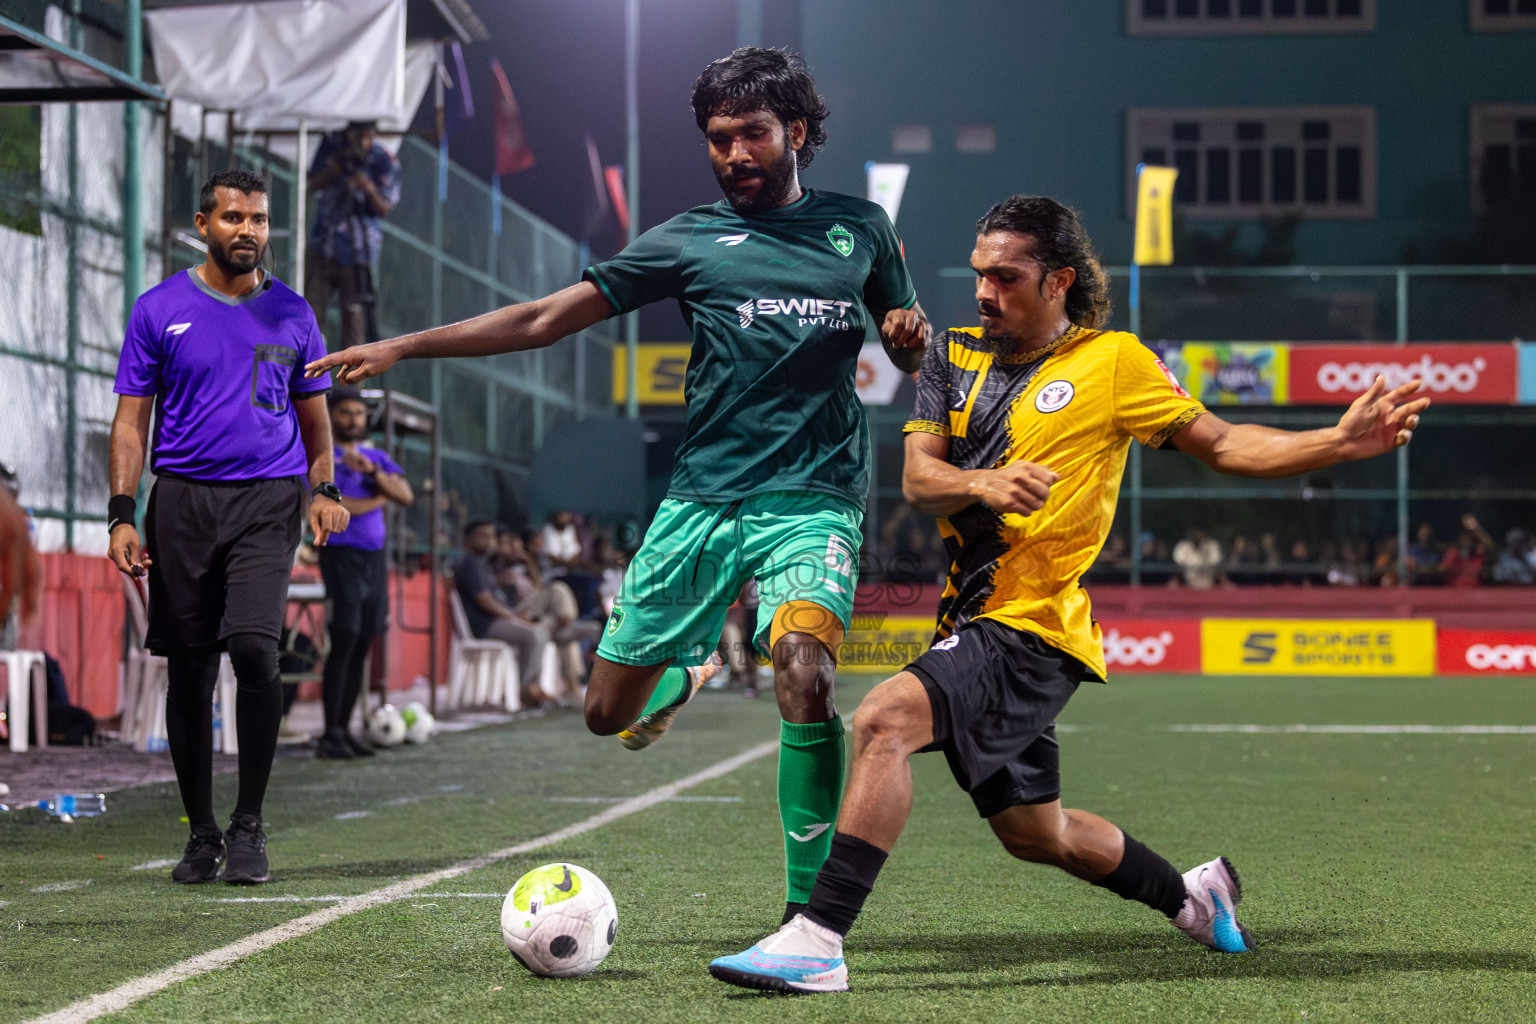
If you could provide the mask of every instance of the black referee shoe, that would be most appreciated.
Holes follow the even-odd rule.
[[[224,837],[227,851],[223,875],[225,883],[247,885],[264,883],[270,880],[269,866],[266,851],[267,838],[258,817],[248,815],[239,815],[232,818]]]
[[[172,878],[174,882],[182,884],[196,884],[216,880],[219,876],[221,863],[225,856],[224,836],[216,827],[211,830],[193,831],[185,848],[183,858],[173,867]]]
[[[345,732],[335,729],[329,729],[321,736],[318,742],[315,756],[320,759],[352,759],[357,756],[352,747]]]
[[[375,756],[375,750],[346,731],[343,735],[343,741],[354,757],[358,758],[371,757]]]

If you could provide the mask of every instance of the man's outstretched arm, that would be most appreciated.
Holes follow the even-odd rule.
[[[484,356],[546,347],[567,336],[584,330],[611,316],[614,308],[594,283],[584,281],[542,298],[509,306],[464,321],[332,353],[306,365],[306,376],[316,378],[330,369],[340,367],[336,380],[341,383],[355,383],[384,372],[400,359]]]
[[[1172,437],[1171,445],[1221,472],[1234,475],[1268,478],[1286,477],[1335,465],[1341,462],[1371,458],[1407,444],[1430,400],[1427,396],[1414,398],[1422,383],[1416,379],[1388,392],[1383,378],[1378,377],[1369,390],[1356,399],[1334,427],[1305,431],[1287,431],[1255,424],[1232,424],[1210,413],[1201,415]]]

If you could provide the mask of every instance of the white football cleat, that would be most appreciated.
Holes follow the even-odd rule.
[[[1229,953],[1250,952],[1254,947],[1250,934],[1236,919],[1236,909],[1241,900],[1241,882],[1235,869],[1226,857],[1220,857],[1185,872],[1186,900],[1180,912],[1173,920],[1174,925],[1196,941],[1214,950]]]
[[[842,937],[798,913],[776,932],[742,953],[716,959],[710,964],[709,971],[717,979],[742,987],[772,991],[809,993],[848,991],[846,966],[842,954]]]

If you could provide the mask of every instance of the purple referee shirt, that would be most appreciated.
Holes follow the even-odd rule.
[[[310,380],[303,376],[304,365],[327,352],[310,306],[297,293],[263,272],[260,286],[235,299],[210,288],[192,268],[148,290],[134,303],[113,389],[119,395],[156,397],[158,420],[152,447],[152,470],[208,481],[255,480],[307,475],[308,465],[291,397],[303,398],[329,391],[328,376]]]
[[[384,511],[382,507],[365,514],[352,516],[346,531],[332,534],[328,542],[330,546],[372,551],[382,550],[385,545],[385,526]],[[344,497],[358,499],[377,497],[378,488],[371,478],[352,469],[343,462],[341,446],[334,446],[335,482]],[[377,466],[380,472],[399,475],[402,471],[385,452],[359,445],[357,451]]]

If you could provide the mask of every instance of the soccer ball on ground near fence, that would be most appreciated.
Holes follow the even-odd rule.
[[[385,704],[375,710],[367,717],[366,738],[374,745],[388,747],[399,745],[406,739],[407,726],[399,710],[392,705]]]
[[[504,900],[501,918],[502,937],[511,953],[532,973],[547,977],[569,977],[583,975],[597,969],[611,950],[616,936],[617,908],[607,887],[593,872],[572,864],[556,863],[535,868],[521,877]]]
[[[435,717],[420,702],[412,701],[404,706],[400,713],[406,727],[404,738],[406,742],[417,744],[425,743],[432,736],[436,729]]]

